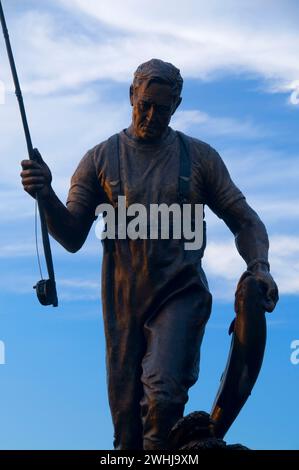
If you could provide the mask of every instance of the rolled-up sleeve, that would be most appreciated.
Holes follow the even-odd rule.
[[[79,206],[82,213],[82,207],[86,208],[86,213],[95,215],[96,206],[103,202],[105,196],[97,175],[94,160],[94,151],[90,149],[81,160],[71,179],[71,182],[66,204],[69,208],[71,207],[75,209]]]
[[[223,218],[226,212],[233,204],[242,199],[245,199],[245,197],[238,187],[234,183],[231,178],[226,166],[217,151],[210,146],[206,163],[207,164],[205,184],[205,190],[207,198],[207,204],[218,217]]]

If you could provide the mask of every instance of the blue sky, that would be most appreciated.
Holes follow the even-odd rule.
[[[33,140],[52,170],[54,190],[65,202],[71,175],[86,150],[128,125],[130,120],[128,89],[134,71],[139,63],[154,57],[173,62],[180,69],[184,79],[183,102],[173,119],[172,126],[211,144],[221,153],[235,181],[267,226],[270,239],[270,264],[280,290],[280,301],[274,313],[268,315],[268,340],[263,369],[248,403],[227,436],[228,442],[241,442],[253,448],[280,449],[298,449],[298,407],[299,367],[290,363],[290,343],[299,337],[299,248],[298,143],[299,92],[298,31],[299,9],[296,1],[213,1],[205,2],[188,0],[173,2],[144,1],[142,10],[137,1],[49,0],[3,0],[29,117]],[[112,428],[107,399],[105,371],[105,351],[100,296],[101,247],[93,228],[84,247],[75,255],[67,253],[54,240],[52,244],[60,302],[59,309],[45,308],[37,304],[32,287],[39,277],[34,244],[34,203],[23,191],[19,181],[20,162],[27,154],[3,40],[0,38],[0,79],[5,86],[4,104],[0,86],[0,147],[1,161],[0,188],[0,340],[5,343],[6,365],[0,365],[0,449],[109,449],[112,445]],[[234,288],[245,266],[235,249],[232,235],[218,218],[208,211],[208,244],[204,264],[214,298],[213,311],[203,343],[200,380],[191,390],[186,412],[211,407],[226,360],[229,344],[227,330],[233,316]]]

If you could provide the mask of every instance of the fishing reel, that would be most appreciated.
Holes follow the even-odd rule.
[[[46,280],[42,279],[44,280],[41,280],[34,286],[33,287],[36,291],[37,296],[40,303],[44,306],[54,305],[53,306],[53,307],[57,307],[58,306],[58,302],[56,290],[56,285],[54,281],[50,279]]]

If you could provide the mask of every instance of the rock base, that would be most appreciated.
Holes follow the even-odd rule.
[[[227,450],[249,450],[248,448],[240,444],[228,445],[224,440],[216,438],[213,434],[213,423],[208,413],[201,411],[194,412],[179,420],[172,429],[169,435],[169,449],[176,450],[191,450],[198,451],[210,449]]]

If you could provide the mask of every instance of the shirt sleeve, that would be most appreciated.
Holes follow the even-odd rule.
[[[205,186],[205,191],[208,205],[211,209],[218,217],[223,218],[227,210],[236,202],[242,199],[245,199],[245,197],[238,187],[234,184],[226,167],[220,155],[211,147],[209,147],[206,164],[207,164],[207,168]]]
[[[72,207],[80,206],[80,211],[84,207],[87,213],[95,215],[96,206],[103,202],[105,196],[97,175],[94,160],[94,151],[90,149],[81,160],[71,179],[71,182],[66,204],[67,206]]]

